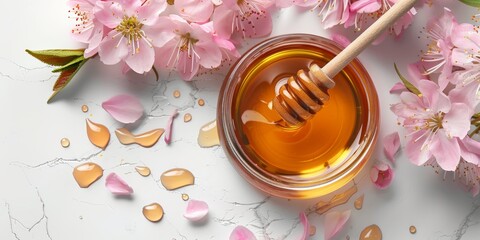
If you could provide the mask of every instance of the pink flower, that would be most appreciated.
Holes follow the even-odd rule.
[[[477,86],[480,81],[480,69],[478,66],[480,62],[480,35],[478,32],[478,28],[470,24],[460,24],[455,28],[451,38],[453,43],[455,47],[452,52],[452,60],[453,65],[463,68],[465,70],[456,71],[453,76],[452,83],[467,85],[475,81]]]
[[[175,0],[174,5],[179,15],[189,22],[203,23],[208,21],[213,13],[214,7],[212,0]]]
[[[203,29],[207,32],[212,34],[214,42],[215,42],[222,52],[223,57],[224,55],[224,60],[229,61],[236,59],[241,56],[233,42],[228,39],[224,38],[220,36],[214,31],[213,22],[211,21],[209,22],[201,25],[202,29]]]
[[[428,50],[423,53],[422,60],[429,66],[425,73],[430,74],[434,72],[440,72],[438,83],[441,89],[444,89],[448,83],[448,79],[452,72],[452,51],[454,47],[452,42],[453,32],[458,24],[454,16],[448,8],[444,8],[444,14],[439,18],[434,18],[428,22],[426,29],[428,35],[432,42],[428,46]]]
[[[157,64],[164,68],[175,69],[184,80],[191,80],[198,71],[200,66],[207,68],[213,68],[217,67],[221,64],[222,54],[218,46],[214,41],[211,33],[205,31],[200,25],[193,23],[189,23],[177,15],[171,15],[168,17],[161,17],[158,24],[162,27],[163,35],[162,41],[166,44],[161,48],[157,49]]]
[[[378,189],[385,189],[389,187],[394,177],[394,173],[392,169],[388,164],[381,162],[376,164],[372,167],[372,168],[370,172],[370,178],[371,180]]]
[[[67,4],[72,8],[67,11],[74,16],[68,18],[72,18],[75,19],[75,24],[71,32],[73,38],[77,41],[88,44],[88,46],[85,50],[84,54],[85,58],[91,57],[97,53],[100,43],[104,36],[104,28],[102,24],[95,18],[94,13],[94,8],[96,0],[71,0]]]
[[[420,80],[417,87],[422,95],[418,96],[410,92],[402,92],[400,96],[402,102],[392,106],[391,110],[399,117],[399,121],[407,131],[409,138],[406,145],[406,151],[407,155],[412,162],[418,165],[423,165],[433,156],[443,170],[454,171],[460,159],[460,147],[458,141],[464,138],[470,129],[470,118],[473,111],[467,104],[463,103],[452,102],[445,94],[440,91],[440,87],[432,81],[424,80]]]
[[[99,53],[100,59],[104,64],[113,65],[123,61],[133,70],[138,73],[142,73],[150,71],[153,65],[155,58],[155,53],[152,46],[161,47],[163,43],[162,39],[163,37],[157,22],[159,15],[166,7],[166,2],[158,0],[148,0],[144,1],[138,0],[116,0],[112,1],[97,1],[95,16],[104,26],[111,29],[106,36],[101,42],[99,48]]]
[[[224,0],[222,4],[215,9],[212,17],[214,29],[219,36],[225,39],[230,39],[233,33],[238,33],[244,38],[255,38],[268,36],[272,30],[272,21],[270,13],[266,9],[273,4],[273,0],[243,0],[239,1],[235,0]]]
[[[230,240],[256,240],[256,238],[255,236],[250,230],[243,226],[239,225],[232,231],[230,236],[229,239]]]
[[[320,9],[319,16],[321,16],[321,20],[325,29],[327,29],[340,24],[344,24],[348,20],[350,15],[349,6],[349,0],[322,0],[317,2],[313,9]]]

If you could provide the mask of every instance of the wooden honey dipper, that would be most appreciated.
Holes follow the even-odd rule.
[[[329,98],[328,90],[334,87],[336,83],[331,79],[336,75],[355,58],[386,29],[413,7],[417,0],[400,0],[394,5],[350,44],[322,68],[315,64],[308,67],[310,71],[306,72],[302,69],[297,72],[296,76],[289,77],[286,84],[284,84],[279,88],[278,95],[273,99],[272,104],[273,108],[289,126],[298,126],[314,116],[314,114],[320,110]]]

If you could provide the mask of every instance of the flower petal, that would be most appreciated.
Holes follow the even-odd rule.
[[[301,223],[303,227],[303,232],[301,238],[298,240],[304,240],[308,239],[309,235],[309,233],[310,225],[307,217],[305,213],[303,212],[302,211],[299,215],[299,218]]]
[[[343,47],[346,48],[351,42],[347,37],[341,34],[336,33],[332,33],[331,35],[331,39],[338,44]]]
[[[440,129],[432,139],[431,145],[429,146],[431,152],[435,158],[437,163],[443,170],[448,171],[454,171],[456,168],[460,160],[460,148],[456,138],[448,138],[445,133],[443,129]]]
[[[378,11],[382,5],[379,0],[360,0],[353,2],[350,6],[350,11],[361,13],[372,13]]]
[[[214,10],[214,6],[211,0],[175,0],[174,6],[182,17],[188,21],[192,22],[203,23],[208,21]]]
[[[167,127],[165,129],[165,135],[164,139],[167,144],[169,144],[171,141],[172,131],[173,121],[176,116],[178,116],[178,111],[176,108],[173,113],[169,118],[167,125]]]
[[[445,132],[449,138],[456,137],[463,139],[469,131],[471,126],[470,119],[473,113],[473,111],[470,107],[463,103],[453,103],[451,108],[449,112],[445,114],[442,124],[445,130]]]
[[[95,10],[96,9],[94,14],[96,19],[98,19],[102,24],[111,29],[112,29],[119,25],[121,22],[123,18],[124,14],[122,6],[118,3],[113,1],[97,1]]]
[[[262,14],[247,14],[243,20],[243,17],[239,17],[243,23],[243,29],[238,29],[238,32],[242,33],[243,30],[244,37],[253,38],[259,38],[269,36],[272,31],[273,24],[272,23],[272,18],[269,12],[267,10]]]
[[[99,46],[103,38],[104,33],[103,30],[103,26],[98,23],[95,23],[96,22],[98,21],[94,20],[94,22],[95,26],[93,29],[92,35],[90,39],[89,40],[89,44],[87,50],[86,48],[84,54],[85,58],[89,58],[96,54],[98,52]]]
[[[106,180],[105,185],[110,192],[116,195],[121,195],[125,196],[126,195],[130,195],[133,193],[133,189],[123,180],[115,173],[111,173],[107,176]]]
[[[123,39],[123,36],[119,36],[115,38],[113,36],[118,33],[114,29],[104,38],[100,44],[98,52],[101,60],[104,64],[109,65],[113,65],[118,63],[126,57],[128,56],[129,50],[126,43],[127,39]]]
[[[203,201],[193,200],[193,199],[188,202],[188,204],[186,210],[183,216],[189,220],[192,221],[198,221],[203,219],[208,213],[209,209],[207,203]]]
[[[370,172],[370,177],[375,186],[380,189],[385,189],[389,187],[393,179],[394,175],[394,173],[392,169],[388,164],[381,162],[379,162],[373,166]]]
[[[392,94],[396,93],[400,93],[407,90],[404,84],[400,82],[396,82],[398,83],[395,83],[393,87],[390,89],[389,93]]]
[[[230,39],[230,37],[234,31],[234,27],[233,23],[235,20],[235,12],[227,6],[223,4],[217,7],[216,7],[212,16],[213,23],[215,31],[219,36],[226,39]]]
[[[431,157],[431,153],[428,148],[424,147],[426,135],[427,135],[426,130],[424,130],[416,133],[412,135],[410,140],[406,142],[406,148],[405,146],[406,154],[407,156],[410,161],[418,166],[424,165]]]
[[[341,231],[346,223],[350,217],[351,212],[352,211],[349,210],[342,212],[336,212],[338,211],[327,213],[325,216],[325,221],[324,226],[325,232],[324,237],[325,235],[325,240],[329,240],[334,237],[337,233]]]
[[[460,145],[461,156],[465,161],[473,164],[478,165],[480,164],[480,142],[477,141],[467,136],[461,140],[458,139],[459,147]]]
[[[138,44],[136,52],[132,54],[129,54],[125,59],[126,64],[134,71],[140,74],[142,74],[151,70],[155,60],[155,52],[152,46],[151,46],[146,42],[147,41],[142,39],[136,42]]]
[[[243,226],[239,225],[233,230],[229,238],[229,240],[256,240],[256,238],[252,232],[248,229]]]
[[[116,120],[122,123],[132,123],[138,120],[143,114],[144,109],[142,105],[139,100],[135,97],[130,95],[122,94],[113,97],[106,101],[102,103],[102,107]]]
[[[394,154],[395,156],[395,154],[398,150],[400,146],[400,138],[398,132],[394,132],[394,133],[387,135],[384,139],[384,152],[387,158],[393,163],[395,162]]]

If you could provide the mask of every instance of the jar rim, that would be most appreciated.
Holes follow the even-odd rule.
[[[351,64],[355,64],[354,71],[361,71],[362,79],[362,86],[366,94],[365,97],[368,107],[368,119],[366,125],[366,139],[358,151],[351,156],[351,160],[346,162],[337,168],[329,178],[324,178],[322,182],[312,182],[308,184],[279,177],[270,175],[252,165],[252,162],[248,161],[248,154],[239,146],[241,145],[235,134],[235,118],[232,117],[232,106],[234,103],[233,92],[242,81],[240,77],[242,69],[247,63],[260,56],[265,52],[270,51],[279,45],[283,46],[291,44],[312,44],[323,49],[330,51],[334,54],[338,54],[343,49],[339,45],[328,39],[319,36],[307,34],[289,34],[273,37],[259,43],[251,48],[240,57],[230,70],[225,79],[220,91],[217,112],[217,126],[221,144],[230,161],[235,167],[238,172],[250,183],[263,191],[276,196],[287,198],[309,198],[316,197],[330,193],[338,189],[338,185],[344,185],[351,181],[355,175],[357,175],[369,159],[372,153],[378,137],[379,115],[378,96],[373,83],[368,73],[358,59],[353,60]]]

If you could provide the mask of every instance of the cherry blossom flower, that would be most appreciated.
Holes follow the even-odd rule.
[[[431,42],[428,46],[428,50],[423,53],[422,60],[430,65],[426,71],[427,75],[435,72],[440,72],[438,83],[441,89],[444,89],[448,83],[448,79],[452,72],[452,51],[454,47],[452,40],[452,35],[454,30],[458,24],[454,16],[448,8],[444,8],[444,14],[439,18],[434,18],[428,22],[426,29],[428,35]]]
[[[214,29],[219,36],[225,39],[230,39],[233,33],[239,33],[243,38],[256,38],[268,36],[272,30],[272,21],[271,16],[267,9],[269,7],[273,4],[273,0],[224,0],[222,4],[215,9],[212,17]]]
[[[104,36],[104,27],[95,17],[94,12],[94,8],[96,0],[69,0],[68,5],[72,8],[67,11],[74,16],[69,16],[69,18],[75,19],[75,24],[71,32],[73,38],[77,41],[88,44],[88,46],[85,50],[84,54],[85,58],[91,57],[97,53],[100,43]]]
[[[191,80],[198,71],[200,66],[211,69],[217,67],[221,64],[222,54],[219,48],[213,39],[212,33],[207,32],[199,25],[195,23],[189,23],[177,15],[171,15],[167,17],[160,17],[159,24],[163,30],[162,39],[164,46],[157,49],[157,55],[156,64],[164,68],[175,69],[184,80]]]
[[[455,72],[453,76],[453,83],[460,83],[464,85],[467,85],[474,82],[477,86],[480,82],[480,67],[477,66],[480,62],[480,35],[478,32],[478,27],[474,26],[470,24],[460,24],[455,28],[451,38],[453,43],[455,47],[452,51],[452,61],[453,65],[463,68],[463,70]]]
[[[370,178],[371,180],[378,189],[385,189],[389,187],[394,177],[394,173],[392,169],[388,164],[381,162],[379,162],[373,166],[370,172]]]
[[[460,147],[458,141],[464,138],[470,129],[470,117],[474,111],[467,104],[463,103],[452,102],[444,93],[440,91],[440,87],[432,81],[422,80],[418,84],[418,89],[421,93],[421,96],[408,92],[402,92],[400,96],[402,102],[392,106],[391,110],[399,117],[399,121],[407,131],[409,138],[406,145],[406,151],[407,155],[412,162],[418,165],[424,165],[433,155],[440,167],[447,171],[454,171],[459,162],[461,154]]]
[[[213,22],[214,21],[210,21],[210,22],[201,25],[201,26],[205,31],[210,33],[213,35],[213,39],[222,52],[223,57],[224,55],[224,60],[229,61],[236,59],[241,56],[233,42],[228,39],[224,38],[220,36],[214,31]]]
[[[123,61],[134,71],[138,73],[142,73],[150,71],[153,65],[155,58],[155,54],[153,46],[162,47],[162,35],[157,22],[159,15],[166,7],[166,2],[158,0],[149,0],[145,1],[137,0],[115,0],[113,1],[98,1],[97,4],[98,9],[95,13],[96,19],[108,28],[111,29],[105,38],[101,41],[98,52],[101,60],[104,64],[113,65]]]

